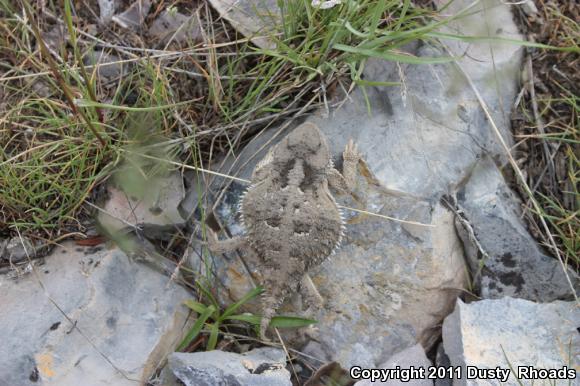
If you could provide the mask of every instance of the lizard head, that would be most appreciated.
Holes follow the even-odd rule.
[[[306,165],[315,171],[323,170],[329,165],[329,161],[331,157],[328,145],[323,135],[317,126],[311,123],[304,123],[296,128],[283,140],[280,143],[274,150],[272,155],[274,160],[281,163],[298,159],[302,160]]]

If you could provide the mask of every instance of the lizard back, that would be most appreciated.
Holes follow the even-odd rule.
[[[253,178],[253,183],[242,200],[241,209],[248,239],[259,257],[267,261],[295,259],[302,262],[303,266],[296,269],[306,269],[319,264],[336,248],[341,239],[343,222],[340,211],[329,190],[326,175],[328,168],[332,167],[328,146],[317,126],[305,124],[297,128],[271,150],[265,158],[256,168]]]

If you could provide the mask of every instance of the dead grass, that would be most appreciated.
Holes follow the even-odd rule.
[[[540,242],[547,243],[547,237],[538,224],[538,216],[544,216],[566,262],[580,270],[580,194],[578,189],[580,178],[580,115],[579,96],[580,74],[578,70],[580,59],[578,52],[565,52],[540,49],[528,50],[526,66],[525,92],[513,114],[514,133],[519,141],[517,156],[521,167],[526,171],[528,182],[542,208],[542,213],[532,211],[528,201],[526,217],[531,231]],[[569,46],[576,47],[580,46],[580,9],[571,2],[561,0],[555,1],[535,1],[538,8],[538,15],[529,16],[520,11],[517,19],[530,40],[559,47]]]
[[[132,30],[113,24],[99,25],[97,2],[23,2],[0,0],[0,94],[2,102],[0,121],[0,235],[12,235],[18,227],[20,233],[47,241],[78,233],[84,234],[91,225],[91,208],[82,204],[86,199],[97,204],[102,195],[98,188],[126,158],[127,148],[151,157],[136,166],[144,176],[158,171],[154,158],[170,158],[195,167],[208,165],[215,154],[235,150],[258,130],[326,103],[326,94],[339,87],[347,89],[356,81],[369,55],[390,55],[393,59],[412,60],[416,58],[398,54],[397,48],[409,41],[425,37],[428,11],[414,8],[409,1],[366,1],[322,11],[314,9],[305,1],[294,1],[285,14],[283,29],[271,37],[277,43],[277,50],[258,49],[233,29],[205,2],[155,2],[140,29]],[[165,10],[192,15],[201,33],[186,42],[168,44],[151,39],[146,32],[153,20]]]

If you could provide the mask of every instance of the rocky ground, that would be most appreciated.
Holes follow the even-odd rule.
[[[106,184],[107,198],[95,213],[98,225],[88,239],[62,241],[46,255],[47,247],[21,235],[6,239],[0,247],[0,256],[9,263],[0,279],[0,338],[0,383],[10,385],[144,384],[153,385],[342,385],[401,384],[406,374],[394,373],[388,381],[374,383],[356,376],[359,369],[442,368],[405,384],[429,385],[468,384],[528,384],[531,380],[516,376],[518,368],[561,370],[549,384],[575,384],[580,366],[580,311],[577,298],[580,280],[574,265],[534,239],[521,196],[515,191],[512,124],[514,104],[524,91],[521,78],[527,59],[523,46],[499,41],[524,38],[514,19],[514,13],[542,17],[530,1],[515,5],[493,0],[478,1],[454,0],[441,15],[449,19],[437,32],[491,37],[496,40],[443,40],[443,44],[411,41],[400,48],[407,54],[424,60],[451,55],[457,59],[444,63],[401,63],[373,57],[367,61],[360,78],[373,83],[347,90],[337,86],[323,102],[294,118],[262,129],[236,153],[229,152],[207,167],[213,174],[194,173],[181,168],[136,186],[146,195],[122,191],[123,184]],[[201,240],[201,222],[234,236],[244,233],[236,206],[256,163],[274,143],[301,122],[314,122],[326,136],[337,162],[348,139],[354,139],[363,155],[354,197],[339,196],[337,202],[346,209],[347,233],[341,248],[311,276],[325,304],[307,312],[290,300],[280,312],[317,320],[317,325],[299,329],[279,329],[279,342],[259,342],[249,324],[220,326],[215,313],[204,315],[212,303],[224,309],[242,298],[255,287],[242,255],[209,256]],[[150,35],[167,44],[176,39],[199,39],[205,32],[187,15],[173,11],[161,12],[146,1],[123,5],[99,0],[100,20],[126,28],[145,22]],[[264,10],[275,10],[277,1],[264,1],[259,17],[252,2],[211,1],[213,7],[232,27],[248,38],[277,22],[263,17]],[[260,313],[259,304],[254,298],[235,313]],[[124,68],[113,65],[101,68],[112,73],[99,75],[115,79]],[[276,43],[262,37],[251,41],[259,47],[274,48]],[[119,59],[106,52],[93,62],[113,62]],[[211,289],[199,277],[215,276]],[[203,351],[217,335],[216,350]],[[182,344],[190,331],[200,332]],[[466,379],[470,371],[479,371],[474,379]],[[377,82],[399,82],[388,87]],[[447,3],[436,0],[435,8]]]

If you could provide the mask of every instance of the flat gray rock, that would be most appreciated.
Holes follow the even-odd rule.
[[[194,41],[202,38],[201,29],[198,23],[198,20],[195,15],[189,16],[176,12],[172,12],[165,10],[153,21],[148,31],[149,36],[163,44],[167,44],[171,42],[178,42],[178,43],[190,40]]]
[[[269,37],[272,34],[277,32],[277,28],[281,21],[281,13],[278,4],[279,0],[209,0],[209,2],[220,14],[223,17],[231,23],[233,27],[245,36],[251,38],[251,41],[260,48],[273,48],[274,44]]]
[[[164,377],[162,381],[164,385],[182,384],[186,386],[211,386],[215,385],[234,386],[291,386],[290,373],[285,367],[286,358],[283,350],[267,347],[253,350],[243,354],[239,354],[217,350],[206,352],[184,353],[174,353],[169,356],[167,366],[164,370]]]
[[[580,325],[580,310],[576,303],[558,301],[544,304],[540,304],[525,300],[507,297],[502,299],[492,300],[484,300],[466,304],[458,300],[455,311],[445,319],[443,326],[443,344],[453,366],[463,366],[464,377],[460,380],[455,380],[453,385],[519,385],[538,384],[577,385],[579,377],[541,382],[526,378],[517,379],[513,372],[509,372],[509,379],[502,384],[499,379],[479,377],[475,379],[467,379],[466,366],[473,366],[482,369],[512,369],[517,372],[519,367],[531,366],[536,369],[577,369],[580,364],[580,335],[577,330]]]
[[[0,262],[14,264],[22,262],[28,259],[34,259],[37,255],[37,247],[33,244],[31,240],[25,237],[22,238],[18,237],[14,237],[10,239],[0,240]]]
[[[469,222],[479,245],[473,242],[467,228],[457,220],[456,224],[458,233],[462,238],[475,283],[482,298],[516,297],[541,302],[547,302],[560,299],[573,299],[573,291],[580,289],[580,281],[577,274],[571,269],[565,269],[572,283],[571,287],[566,277],[564,269],[557,259],[544,254],[522,224],[519,203],[508,187],[501,173],[490,159],[484,158],[474,167],[473,174],[457,194],[458,205]]]
[[[134,385],[147,379],[165,357],[178,343],[185,330],[188,311],[181,303],[192,295],[165,277],[142,265],[132,262],[119,250],[106,250],[102,247],[83,248],[69,241],[56,248],[43,265],[37,265],[33,272],[16,280],[0,276],[1,295],[0,302],[0,385],[34,385],[77,386],[81,381],[87,385]]]
[[[117,15],[112,16],[112,20],[120,26],[128,29],[137,30],[142,27],[149,12],[151,7],[151,0],[136,0],[121,13]]]
[[[110,81],[117,80],[125,73],[126,73],[129,67],[120,63],[121,59],[119,56],[110,54],[103,50],[99,49],[87,52],[83,58],[85,65],[90,66],[92,72],[94,67],[97,67],[97,73],[100,82],[105,84]]]
[[[101,23],[106,24],[110,21],[114,14],[118,5],[116,0],[98,0],[99,10],[99,19]]]
[[[155,177],[145,180],[135,179],[131,172],[126,172],[127,178],[121,181],[125,190],[111,186],[108,189],[109,198],[103,208],[98,214],[98,222],[110,235],[117,235],[121,231],[136,226],[143,230],[145,235],[152,238],[164,238],[171,234],[175,227],[183,225],[185,220],[178,211],[178,205],[185,195],[182,178],[177,172],[164,177]]]

